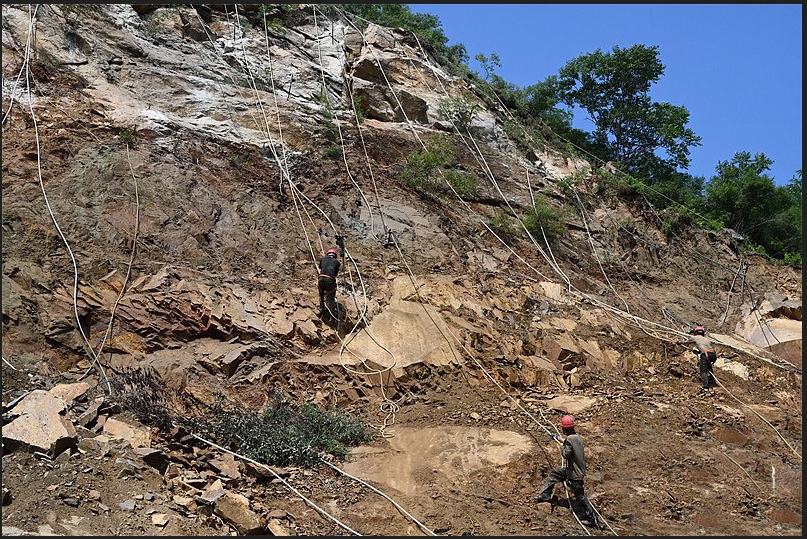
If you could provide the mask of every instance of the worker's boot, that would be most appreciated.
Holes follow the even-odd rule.
[[[539,503],[546,502],[551,502],[552,490],[546,490],[545,488],[545,490],[541,492],[538,496],[534,497],[534,501]]]

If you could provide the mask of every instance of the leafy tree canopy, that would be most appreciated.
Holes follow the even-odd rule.
[[[612,52],[597,51],[574,58],[562,68],[555,83],[562,101],[570,106],[578,106],[587,112],[595,127],[593,143],[609,148],[613,158],[634,175],[646,176],[650,183],[658,179],[652,175],[662,171],[671,172],[689,167],[689,147],[700,145],[701,139],[688,127],[689,113],[685,107],[653,102],[649,95],[650,87],[664,74],[664,67],[658,57],[658,48],[654,46],[635,45],[625,49],[615,45]],[[666,157],[656,156],[657,149]]]
[[[716,168],[717,174],[705,187],[707,212],[713,217],[720,220],[728,227],[747,237],[751,242],[762,247],[768,255],[782,260],[786,253],[801,253],[801,203],[796,201],[796,194],[801,199],[801,174],[791,180],[787,186],[776,186],[771,178],[765,173],[773,162],[762,153],[752,155],[748,152],[736,152],[731,161],[721,161]]]

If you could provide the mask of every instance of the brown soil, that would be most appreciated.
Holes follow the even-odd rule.
[[[759,297],[791,298],[801,303],[801,269],[774,265],[754,255],[740,290],[734,284],[742,254],[725,235],[691,228],[666,239],[657,214],[641,202],[594,197],[594,175],[581,184],[588,220],[572,212],[552,252],[576,291],[548,292],[548,281],[560,282],[547,259],[524,237],[510,238],[515,257],[477,221],[499,209],[494,189],[464,207],[446,198],[420,196],[398,181],[398,165],[418,145],[403,125],[366,119],[364,136],[375,174],[370,178],[357,132],[345,126],[353,183],[345,175],[345,163],[322,154],[322,141],[307,132],[311,120],[288,111],[288,145],[296,150],[293,174],[320,226],[301,230],[300,215],[279,168],[256,147],[189,131],[167,146],[158,132],[142,130],[132,146],[120,142],[122,106],[70,69],[57,72],[39,63],[34,73],[45,102],[38,108],[39,146],[30,113],[17,103],[3,126],[3,408],[27,392],[84,380],[92,388],[67,412],[73,422],[99,397],[110,405],[103,415],[151,430],[151,447],[165,452],[182,482],[146,463],[127,442],[116,441],[57,456],[3,450],[3,535],[134,535],[213,536],[239,533],[200,496],[217,478],[260,516],[263,534],[330,535],[717,535],[801,535],[801,344],[792,343],[793,365],[759,348],[723,346],[715,369],[719,386],[701,393],[693,355],[656,328],[705,323],[713,335],[730,337]],[[297,400],[346,411],[371,425],[375,439],[332,467],[267,469],[236,456],[242,477],[228,480],[212,463],[229,453],[177,429],[159,429],[106,395],[106,381],[91,365],[74,321],[72,262],[48,212],[36,177],[41,169],[52,209],[70,243],[80,271],[78,311],[96,350],[103,339],[128,267],[135,220],[131,170],[139,181],[139,239],[128,288],[116,310],[114,330],[102,356],[111,377],[129,368],[155,368],[180,412],[189,414],[219,391],[244,406],[261,409],[278,390]],[[561,464],[558,445],[549,438],[564,413],[575,415],[588,452],[587,494],[607,526],[600,530],[577,523],[560,485],[553,505],[533,502],[550,468]],[[338,297],[347,315],[338,326],[319,318],[311,259],[335,240],[316,208],[323,208],[349,242]],[[504,189],[525,204],[523,181],[507,175],[522,163],[482,143]],[[384,245],[377,213],[375,235],[369,231],[366,198],[373,199],[378,187],[388,224],[402,227],[395,246]],[[21,60],[6,44],[4,22],[3,81],[15,77]],[[256,345],[244,359],[226,365],[207,350],[232,350]],[[134,73],[147,59],[128,55],[118,78],[137,86]],[[358,365],[392,367],[390,355],[398,362],[385,376],[357,374]],[[554,200],[565,200],[548,176],[542,179]],[[559,347],[564,353],[538,368],[532,358],[545,359]],[[442,325],[433,326],[420,306],[430,306]],[[341,350],[344,342],[367,355],[356,358]],[[601,260],[591,253],[587,225],[592,231]],[[475,166],[471,153],[457,157],[465,168]],[[93,425],[79,435],[89,439],[99,434]],[[158,78],[133,89],[145,93]],[[632,224],[615,228],[613,215]],[[388,351],[371,348],[376,337]],[[11,105],[4,90],[3,112]]]

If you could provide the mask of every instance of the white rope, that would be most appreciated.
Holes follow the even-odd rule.
[[[42,174],[41,151],[38,125],[33,107],[33,99],[31,91],[30,67],[26,71],[26,93],[28,97],[28,105],[34,129],[37,154],[37,173],[40,186],[48,212],[66,248],[72,263],[74,276],[73,285],[73,308],[76,322],[86,350],[90,355],[93,363],[97,365],[105,380],[109,394],[112,395],[112,388],[103,366],[97,357],[82,327],[78,310],[78,289],[79,277],[77,263],[69,243],[61,229],[50,205],[47,195]],[[29,33],[33,27],[35,20],[35,14],[33,14],[29,26]],[[30,47],[30,38],[27,46]]]
[[[711,373],[712,378],[735,400],[742,405],[747,408],[766,424],[768,425],[793,453],[800,460],[802,460],[802,456],[781,434],[776,427],[750,406],[738,398],[721,383],[713,373]]]
[[[302,198],[318,210],[328,222],[335,233],[337,229],[323,210],[299,190],[292,180],[287,167],[287,161],[284,153],[284,159],[281,161],[275,148],[274,142],[271,138],[268,119],[265,112],[261,98],[257,91],[257,86],[254,80],[244,45],[244,39],[242,39],[242,52],[245,66],[251,82],[251,86],[254,90],[256,101],[258,102],[266,127],[266,134],[270,141],[270,148],[281,171],[290,185],[292,196],[303,231],[305,234],[311,256],[314,263],[316,266],[316,260],[307,231],[300,212],[300,205],[298,205],[298,198]],[[387,425],[387,421],[398,405],[387,398],[387,402],[382,407],[382,411],[386,411],[388,415],[381,429],[383,435],[384,429]],[[271,52],[268,43],[268,26],[264,15],[265,32],[267,44],[267,53],[270,59],[270,77],[273,90],[274,90],[274,76],[271,61]],[[355,267],[364,291],[364,284],[359,271],[355,260],[349,255],[349,251],[345,250],[346,254]],[[275,106],[279,129],[281,124],[277,102],[276,92],[273,91]],[[306,214],[313,226],[313,221],[304,206],[302,209]],[[280,145],[285,153],[285,147],[282,142],[282,131],[280,131],[281,135]],[[381,389],[385,399],[384,386],[382,377]],[[364,292],[365,303],[367,303],[367,296],[366,291]],[[344,145],[344,141],[341,136],[341,129],[340,131],[340,139]],[[238,14],[236,5],[236,18]],[[369,373],[360,373],[366,375]],[[389,352],[385,347],[384,349]],[[337,336],[339,337],[338,331]]]
[[[357,304],[354,296],[354,305],[359,314],[346,339],[342,339],[337,332],[337,336],[341,342],[338,358],[341,366],[349,372],[359,375],[365,376],[378,373],[383,400],[380,411],[387,414],[382,424],[378,429],[382,437],[392,436],[385,431],[391,418],[394,423],[394,415],[399,409],[397,403],[387,397],[384,383],[383,374],[391,371],[397,363],[395,356],[389,349],[378,341],[369,330],[369,320],[365,317],[369,307],[368,298],[364,282],[357,263],[350,254],[349,250],[344,249],[344,253],[355,268],[361,287],[364,303],[362,307]],[[361,371],[351,368],[343,362],[343,354],[345,350],[358,358],[356,354],[348,349],[348,343],[358,335],[357,328],[364,322],[362,330],[369,336],[371,340],[392,358],[392,364],[382,369],[372,369],[368,367],[365,360],[359,358],[366,371]],[[335,121],[338,130],[343,159],[347,173],[368,208],[372,234],[373,213],[363,191],[351,174],[347,158],[345,141],[339,123]],[[316,15],[318,10],[315,5],[313,11],[314,17],[315,33],[317,39],[323,94],[330,108],[330,99],[327,94],[323,63]],[[352,273],[348,267],[348,274],[352,285]],[[357,123],[359,133],[361,133],[361,126]],[[354,117],[356,115],[355,106],[353,106]],[[369,168],[369,156],[367,162]]]
[[[362,534],[354,530],[314,503],[284,479],[270,467],[252,459],[229,450],[211,441],[205,439],[195,434],[191,434],[192,437],[210,445],[220,450],[247,461],[267,470],[278,480],[306,503],[320,513],[344,529],[355,535],[361,536]]]
[[[135,255],[139,230],[140,208],[138,185],[137,179],[134,173],[129,155],[129,146],[127,142],[126,146],[127,160],[134,184],[135,202],[135,224],[130,257],[127,267],[127,271],[119,293],[111,311],[110,320],[107,329],[97,352],[97,356],[101,357],[104,344],[111,333],[115,314],[119,303],[124,293],[129,280]]]
[[[39,4],[34,6],[33,14],[31,11],[31,6],[28,4],[29,14],[29,23],[24,56],[22,65],[9,95],[10,97],[9,109],[4,114],[2,120],[3,126],[13,107],[15,100],[17,87],[21,79],[23,73],[25,72],[26,76],[29,69],[29,63],[31,47],[31,41],[33,33],[33,25],[39,8]]]
[[[430,535],[435,536],[436,534],[422,523],[386,494],[379,490],[360,478],[356,477],[337,467],[327,460],[323,458],[319,459],[324,463],[340,473],[354,480],[363,484],[392,503],[397,508],[419,526],[423,530]]]

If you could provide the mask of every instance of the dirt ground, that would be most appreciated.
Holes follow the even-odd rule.
[[[206,496],[216,484],[259,517],[261,535],[448,535],[801,536],[802,341],[790,340],[792,362],[744,342],[734,331],[758,313],[763,300],[775,303],[790,321],[801,321],[801,268],[769,264],[763,257],[743,254],[727,235],[693,228],[666,237],[658,214],[641,201],[595,196],[597,176],[591,173],[580,186],[584,215],[546,170],[560,167],[566,178],[577,172],[572,157],[515,158],[512,143],[488,140],[480,145],[510,201],[526,209],[530,197],[518,172],[538,159],[543,168],[531,176],[553,202],[568,210],[563,233],[546,258],[523,236],[508,237],[509,252],[480,222],[504,206],[491,185],[466,206],[445,197],[419,195],[399,180],[399,165],[418,143],[403,123],[366,119],[363,137],[345,121],[346,161],[327,157],[308,108],[283,110],[292,174],[303,197],[295,199],[265,147],[230,135],[146,123],[131,145],[121,141],[122,130],[136,123],[128,109],[169,110],[179,118],[225,118],[256,109],[250,101],[228,103],[197,114],[161,69],[181,50],[188,63],[170,64],[186,85],[204,70],[193,62],[202,45],[158,35],[129,42],[110,21],[88,22],[83,34],[56,16],[38,35],[43,48],[72,29],[97,47],[86,64],[34,62],[38,125],[18,101],[3,124],[3,424],[13,415],[12,403],[29,392],[82,382],[90,387],[66,413],[75,423],[99,397],[108,405],[102,414],[150,432],[150,447],[165,454],[163,471],[125,440],[99,438],[101,426],[79,429],[80,450],[56,455],[3,450],[2,535],[208,536],[244,534]],[[344,462],[269,470],[183,432],[156,428],[106,396],[105,382],[91,366],[74,317],[72,261],[52,219],[60,222],[80,269],[75,310],[96,351],[102,341],[111,376],[124,367],[154,368],[177,400],[208,401],[216,391],[258,410],[279,390],[298,400],[345,411],[367,422],[375,437]],[[575,416],[587,453],[586,492],[605,525],[600,529],[578,523],[560,484],[552,504],[534,502],[550,469],[561,464],[559,445],[549,437],[567,412]],[[346,315],[338,325],[319,317],[311,258],[335,241],[333,221],[348,240],[338,297]],[[706,324],[711,334],[726,342],[715,368],[717,388],[701,392],[695,357],[659,327],[681,330],[694,323]],[[4,4],[4,114],[11,105],[5,88],[22,66],[22,34]],[[458,145],[457,166],[467,171],[478,165],[471,150]],[[387,367],[385,378],[356,372],[359,364]],[[128,271],[135,227],[139,235],[125,294],[116,302]],[[395,244],[383,241],[384,228],[395,231]],[[238,473],[220,463],[234,456]],[[139,212],[131,189],[137,178]],[[111,339],[103,340],[115,312]],[[562,282],[551,261],[570,279]],[[740,280],[742,260],[751,260]]]
[[[342,471],[324,465],[316,469],[279,469],[283,480],[245,475],[227,487],[248,497],[253,508],[275,523],[277,534],[320,535],[552,535],[800,535],[801,474],[797,456],[788,447],[801,447],[799,377],[762,369],[753,383],[728,374],[720,376],[726,386],[704,396],[681,365],[659,363],[637,378],[592,376],[583,388],[569,393],[539,389],[519,393],[520,404],[537,420],[533,421],[497,389],[483,383],[468,384],[474,371],[432,376],[416,383],[396,400],[400,407],[391,417],[381,413],[379,399],[354,404],[350,410],[379,429],[373,443],[354,450],[348,462],[336,464]],[[52,461],[22,452],[3,455],[3,484],[12,497],[3,512],[4,526],[41,534],[76,535],[230,535],[234,529],[193,502],[187,491],[169,484],[158,471],[145,465],[124,443],[114,444]],[[549,467],[559,465],[559,451],[541,427],[557,422],[561,411],[577,410],[578,430],[586,442],[588,457],[587,494],[609,528],[602,530],[582,528],[570,513],[565,493],[557,486],[555,504],[537,504],[531,499],[541,488]],[[224,453],[204,444],[165,439],[157,435],[151,446],[164,448],[183,467],[183,477],[220,477],[208,462]],[[4,368],[4,395],[30,382],[30,375]],[[762,418],[775,418],[781,409],[793,410],[793,415],[775,420],[776,432]],[[167,526],[152,523],[152,514],[169,515]],[[303,387],[305,372],[286,374]],[[344,525],[325,518],[314,506],[324,509]],[[119,417],[136,426],[138,421],[125,413]],[[48,381],[34,377],[37,387],[47,387]]]

